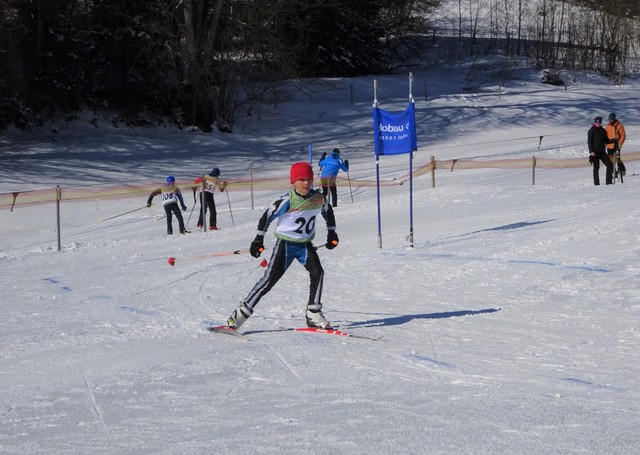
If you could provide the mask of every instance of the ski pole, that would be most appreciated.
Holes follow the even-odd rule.
[[[191,217],[195,207],[195,205],[196,207],[195,200],[189,216],[186,224],[185,225],[185,229],[187,228]]]
[[[347,174],[348,182],[350,193],[350,195],[352,203],[354,202],[353,197],[353,195],[351,183],[349,171],[348,167],[346,172]],[[357,151],[357,149],[347,145],[343,145],[350,149],[353,149]]]
[[[121,214],[106,218],[100,221],[103,222],[109,220],[135,212],[142,209],[147,208],[146,204],[145,206],[138,208],[122,213]]]
[[[328,244],[329,243],[326,243],[318,246],[314,246],[314,249],[317,250],[321,248],[326,248]],[[333,240],[332,242],[335,246],[338,242],[336,240]]]
[[[189,216],[186,225],[185,223],[185,228],[188,226],[190,219],[195,208],[197,199],[196,198],[196,191],[197,187],[193,186],[195,187],[192,187],[193,193],[194,202]]]
[[[230,214],[233,226],[235,229],[235,224],[232,212],[229,195],[228,190],[229,189],[225,188],[227,197]]]
[[[212,257],[220,257],[232,255],[238,255],[248,253],[250,249],[241,249],[239,250],[220,252],[202,255],[185,258],[185,260],[194,260]],[[174,266],[176,261],[176,257],[170,257],[167,261],[169,265]]]

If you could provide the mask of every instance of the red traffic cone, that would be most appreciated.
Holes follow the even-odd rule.
[[[175,258],[174,257],[170,257],[168,260],[169,265],[174,266],[175,262]]]
[[[263,267],[267,267],[268,263],[266,259],[264,259],[260,262],[260,266]]]

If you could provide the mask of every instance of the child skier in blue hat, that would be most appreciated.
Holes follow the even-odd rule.
[[[183,200],[182,194],[179,187],[175,185],[175,176],[168,176],[164,185],[150,194],[147,203],[147,207],[151,207],[153,198],[158,194],[162,194],[162,203],[166,214],[167,226],[167,235],[173,235],[172,220],[172,215],[175,214],[179,225],[180,233],[184,234],[189,232],[185,227],[183,218],[178,205],[179,204],[183,211],[188,210]]]

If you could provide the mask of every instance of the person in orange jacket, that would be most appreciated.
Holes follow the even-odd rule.
[[[621,159],[619,158],[620,150],[626,139],[626,134],[624,126],[617,117],[615,113],[610,113],[608,117],[608,123],[605,128],[607,133],[608,139],[612,141],[611,143],[607,144],[607,153],[611,156],[611,160],[615,162],[613,155],[618,155],[619,165],[619,171],[623,177],[626,173],[626,169]],[[617,169],[615,177],[617,177]]]
[[[227,186],[227,181],[221,183],[219,179],[220,173],[220,168],[214,167],[209,174],[205,176],[204,199],[205,207],[200,209],[200,213],[197,225],[199,229],[203,227],[204,219],[203,219],[207,209],[209,210],[209,230],[217,230],[217,212],[214,197],[214,193],[217,191],[224,192]],[[199,177],[193,182],[200,185],[203,181],[203,177]]]

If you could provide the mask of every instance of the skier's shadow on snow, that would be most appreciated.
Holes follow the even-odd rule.
[[[446,312],[405,315],[355,322],[346,325],[345,327],[353,328],[358,327],[374,327],[400,325],[404,324],[416,319],[440,319],[465,316],[493,313],[501,310],[498,308],[486,308],[488,309],[474,310],[466,310]]]
[[[518,229],[525,228],[537,225],[544,224],[556,221],[555,219],[548,219],[546,220],[517,222],[509,224],[487,228],[465,233],[459,234],[444,238],[440,243],[443,244],[445,240],[462,239],[468,237],[473,236],[477,234],[488,232],[496,232],[513,230]]]
[[[485,232],[496,231],[502,231],[518,229],[551,222],[556,221],[555,219],[549,219],[547,220],[531,221],[519,222],[488,228],[483,229],[471,232],[463,235],[468,235]]]

